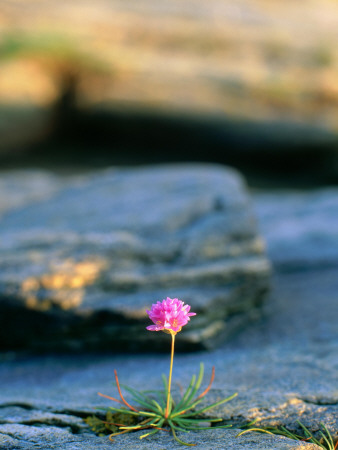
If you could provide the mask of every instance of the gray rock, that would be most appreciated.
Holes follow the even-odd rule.
[[[80,176],[66,177],[33,172],[7,174],[2,180],[2,209],[0,255],[0,340],[2,348],[67,349],[154,350],[163,348],[167,341],[163,333],[143,333],[148,321],[146,310],[152,303],[167,296],[183,298],[198,314],[183,333],[178,348],[196,349],[214,346],[239,327],[256,317],[269,282],[269,264],[264,254],[264,246],[257,232],[249,199],[242,179],[236,172],[216,166],[179,165],[124,170],[112,169]]]
[[[255,194],[256,213],[259,219],[260,229],[267,243],[269,256],[280,269],[289,270],[308,268],[314,266],[320,267],[338,265],[338,188],[327,188],[309,192],[280,191]]]
[[[186,386],[192,374],[197,372],[200,360],[205,363],[206,373],[202,388],[207,385],[212,365],[216,368],[215,381],[205,401],[210,402],[238,392],[238,397],[211,412],[234,426],[229,430],[214,430],[188,434],[181,437],[197,444],[197,448],[246,449],[316,449],[316,446],[280,438],[251,433],[235,439],[239,426],[259,418],[257,425],[283,425],[294,431],[299,431],[295,420],[299,420],[317,436],[320,422],[324,423],[335,437],[338,427],[338,405],[336,377],[338,365],[338,335],[335,310],[337,303],[338,278],[335,267],[310,266],[304,271],[280,271],[277,264],[268,301],[263,306],[264,315],[261,320],[246,326],[242,333],[216,350],[175,355],[173,378],[174,396],[179,392],[177,385]],[[111,443],[90,433],[86,425],[82,428],[79,418],[95,413],[98,406],[108,407],[114,403],[97,395],[97,391],[116,396],[116,387],[112,385],[113,370],[117,369],[121,382],[137,389],[153,389],[161,386],[161,373],[168,373],[169,356],[133,354],[128,356],[115,354],[108,355],[30,356],[3,353],[0,357],[0,384],[2,388],[0,395],[0,439],[6,439],[6,448],[44,448],[44,433],[51,429],[48,449],[62,441],[63,448],[111,448]],[[171,437],[165,431],[152,439],[140,441],[137,434],[124,435],[114,440],[114,448],[155,448],[164,449],[179,448]],[[41,441],[37,440],[34,429],[38,424]],[[281,221],[285,210],[281,207]],[[179,333],[177,343],[184,336]]]
[[[49,173],[36,170],[18,170],[13,172],[10,171],[1,173],[0,178],[0,219],[8,212],[16,210],[48,199],[59,191],[65,187],[65,181]]]
[[[1,100],[0,111],[0,132],[1,136],[0,149],[0,157],[11,158],[14,152],[16,159],[20,158],[27,149],[43,139],[49,134],[53,121],[52,111],[40,107],[36,104],[29,101],[23,105],[19,106],[6,103],[0,93]]]
[[[80,434],[74,435],[66,429],[62,429],[48,426],[44,427],[30,427],[23,425],[17,425],[10,427],[6,425],[0,425],[0,444],[4,445],[7,450],[54,449],[77,450],[90,450],[94,448],[105,450],[118,449],[122,450],[134,448],[139,450],[158,449],[180,449],[184,447],[174,441],[166,432],[162,431],[150,439],[140,440],[138,439],[142,432],[138,432],[131,435],[125,435],[115,439],[113,444],[106,438],[98,437],[87,432]],[[235,438],[239,431],[229,430],[216,430],[211,431],[192,432],[187,435],[183,433],[177,433],[180,438],[194,444],[197,448],[210,450],[215,449],[239,450],[239,448],[247,450],[259,449],[294,450],[316,450],[320,448],[315,445],[302,443],[281,437],[253,434]],[[209,437],[212,433],[212,443]]]

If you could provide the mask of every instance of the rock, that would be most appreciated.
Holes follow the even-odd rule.
[[[177,349],[191,349],[211,348],[257,315],[269,282],[269,264],[264,254],[264,245],[257,233],[249,198],[242,180],[236,172],[216,166],[194,165],[176,165],[124,170],[113,169],[71,177],[51,175],[45,172],[9,173],[2,181],[2,209],[0,255],[0,345],[2,349],[29,348],[37,350],[67,349],[72,350],[156,350],[167,346],[167,336],[162,333],[143,332],[149,322],[145,309],[154,302],[168,296],[181,298],[191,305],[197,315],[183,332]],[[13,189],[17,180],[19,188]]]
[[[303,269],[313,267],[338,266],[338,189],[333,187],[307,192],[277,191],[270,193],[259,193],[255,195],[256,212],[259,219],[260,229],[267,242],[269,256],[280,269],[287,270]]]
[[[331,184],[336,182],[338,162],[337,135],[323,126],[282,121],[270,121],[241,120],[216,114],[194,116],[176,112],[120,110],[119,108],[101,109],[97,107],[92,111],[74,110],[70,115],[60,116],[60,123],[54,121],[54,127],[50,127],[50,134],[35,145],[25,146],[26,151],[2,151],[0,142],[0,163],[13,168],[29,166],[36,166],[61,169],[65,166],[78,170],[78,160],[81,159],[81,166],[88,169],[99,166],[161,163],[165,160],[174,162],[179,160],[217,162],[235,167],[242,172],[253,186],[317,186],[324,183]],[[16,146],[20,149],[29,138],[15,129],[14,134],[22,142]],[[118,144],[118,150],[113,152],[110,149]],[[8,149],[8,144],[4,141],[1,145]],[[34,132],[33,127],[24,127],[30,131]],[[300,175],[299,170],[300,165],[302,170]]]
[[[23,425],[17,425],[13,427],[6,425],[0,425],[0,443],[6,446],[6,450],[30,450],[33,444],[35,449],[46,449],[47,444],[49,449],[61,448],[67,450],[90,450],[94,448],[102,450],[120,449],[133,448],[141,450],[152,449],[181,449],[183,446],[178,444],[163,431],[154,436],[151,440],[142,440],[137,439],[143,432],[138,432],[131,436],[126,435],[121,439],[115,439],[113,444],[106,438],[96,436],[87,432],[74,435],[66,429],[62,429],[48,426],[44,427],[30,427]],[[252,435],[236,438],[237,431],[232,430],[212,430],[213,439],[211,444],[210,437],[211,432],[203,431],[196,433],[192,432],[188,436],[178,433],[179,438],[189,440],[190,443],[196,444],[196,448],[211,450],[216,449],[236,450],[239,448],[247,450],[259,449],[292,450],[316,450],[321,448],[315,445],[297,442],[289,439],[272,436]]]
[[[336,85],[336,52],[337,7],[331,0],[313,0],[307,8],[307,21],[303,16],[303,5],[286,3],[266,9],[251,0],[244,0],[234,8],[232,1],[210,0],[208,7],[200,0],[189,3],[163,1],[160,8],[156,0],[143,0],[137,3],[116,0],[95,2],[95,13],[92,8],[75,5],[70,8],[67,0],[47,1],[37,6],[36,1],[27,1],[21,5],[9,3],[1,14],[2,22],[0,56],[2,64],[0,83],[0,99],[3,104],[21,105],[24,99],[36,105],[47,105],[57,96],[58,78],[63,71],[79,79],[76,94],[77,103],[89,109],[103,104],[107,110],[110,105],[130,106],[162,110],[202,113],[217,112],[226,116],[251,118],[255,121],[291,118],[296,123],[307,123],[311,128],[319,124],[335,132],[337,92]],[[103,67],[109,73],[109,81],[99,81],[93,77],[93,71]],[[42,38],[45,29],[51,30],[48,40]],[[235,35],[241,29],[241,40]],[[284,23],[289,23],[286,34]],[[27,73],[31,82],[27,85]],[[316,35],[309,34],[314,28]]]
[[[7,213],[30,205],[36,203],[47,200],[59,191],[64,188],[64,180],[49,173],[36,170],[20,170],[12,172],[2,172],[0,179],[0,191],[2,194],[0,198],[0,219]]]
[[[46,108],[42,108],[35,104],[25,104],[25,106],[11,105],[7,105],[0,92],[0,129],[1,137],[0,148],[0,157],[1,161],[12,158],[14,153],[17,160],[22,158],[29,149],[47,138],[50,134],[52,123],[52,112]],[[24,68],[17,67],[16,69],[18,72]],[[1,58],[1,49],[0,51],[0,60]]]
[[[334,436],[338,427],[336,379],[338,342],[335,317],[331,312],[336,300],[337,278],[332,277],[333,269],[313,270],[301,279],[301,274],[277,274],[263,320],[248,326],[246,332],[216,350],[175,355],[173,376],[174,396],[179,394],[178,384],[186,387],[193,373],[197,372],[200,360],[204,362],[206,367],[202,389],[207,386],[212,364],[216,369],[216,377],[205,403],[219,400],[237,391],[239,396],[207,414],[219,416],[233,427],[229,430],[215,430],[184,435],[185,439],[198,444],[198,448],[213,448],[292,449],[301,448],[315,450],[315,446],[284,439],[252,433],[235,440],[240,426],[258,418],[258,426],[285,426],[292,431],[299,432],[296,420],[300,421],[317,435],[320,422],[324,423]],[[91,448],[105,449],[109,443],[106,438],[100,438],[90,433],[86,425],[81,423],[80,418],[97,413],[96,407],[114,405],[110,401],[97,395],[98,391],[114,396],[118,396],[116,387],[112,385],[114,368],[118,371],[120,382],[137,389],[155,389],[161,387],[161,373],[168,373],[169,354],[165,356],[156,354],[110,355],[27,356],[8,353],[2,355],[0,367],[0,383],[3,388],[0,395],[0,437],[16,439],[12,445],[28,449],[31,444],[43,441],[45,433],[50,435],[49,446],[62,444],[66,448]],[[115,448],[179,448],[168,434],[164,432],[151,439],[140,441],[138,434],[122,435],[114,441]],[[325,296],[319,297],[320,285],[327,284]],[[326,337],[321,335],[322,328],[332,331]],[[308,277],[314,282],[310,287],[306,281]],[[319,305],[323,316],[318,316]],[[297,285],[297,298],[294,290]],[[38,430],[41,438],[37,440]],[[183,336],[178,335],[177,342]],[[314,288],[317,284],[318,293]]]
[[[258,321],[246,325],[246,329],[235,338],[210,351],[175,355],[173,378],[174,397],[179,393],[178,384],[186,387],[192,375],[197,372],[200,361],[204,361],[206,367],[202,390],[207,384],[212,365],[216,368],[215,381],[205,400],[206,404],[238,392],[236,398],[211,412],[233,425],[232,429],[207,431],[182,436],[202,449],[299,449],[316,450],[317,446],[283,438],[252,433],[236,438],[240,426],[254,419],[259,419],[257,425],[285,426],[295,432],[299,431],[296,419],[300,421],[317,436],[321,421],[337,439],[338,426],[336,377],[337,371],[338,339],[335,310],[337,298],[338,280],[335,266],[310,265],[305,270],[283,271],[277,263],[268,300],[263,306],[263,317]],[[65,449],[111,448],[111,443],[90,433],[86,425],[82,426],[79,419],[98,412],[95,407],[108,407],[114,403],[97,395],[97,391],[116,396],[116,387],[112,385],[114,368],[118,371],[120,382],[137,389],[155,389],[161,386],[161,373],[168,373],[169,355],[148,354],[112,355],[95,354],[36,356],[8,352],[0,354],[0,437],[5,448],[30,449],[34,445],[43,448],[45,435],[49,435],[48,448],[60,448],[60,443]],[[123,435],[114,440],[114,448],[166,449],[180,448],[166,432],[162,432],[150,439],[140,441],[137,434]],[[286,221],[285,208],[278,209],[271,203],[275,215]],[[288,247],[281,246],[279,256],[283,258],[283,250],[288,253]],[[184,334],[178,334],[177,343],[182,338]],[[271,228],[270,243],[274,236]],[[259,210],[259,197],[255,210]],[[41,440],[36,437],[39,431]]]
[[[243,0],[235,6],[231,0],[209,0],[207,8],[204,0],[185,3],[166,0],[141,0],[137,2],[114,0],[95,0],[95,9],[79,4],[70,7],[68,0],[38,2],[27,0],[21,4],[10,2],[1,11],[0,52],[0,162],[15,168],[19,164],[39,165],[68,164],[77,169],[79,164],[118,164],[169,160],[210,160],[236,166],[250,177],[254,183],[275,185],[317,185],[323,183],[338,183],[337,121],[336,107],[338,99],[336,37],[338,14],[335,2],[331,0],[313,0],[308,4],[304,21],[302,3],[276,3],[267,10],[254,0]]]

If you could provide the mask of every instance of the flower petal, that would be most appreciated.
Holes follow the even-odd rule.
[[[154,324],[147,327],[148,330],[153,331],[159,331],[164,329],[174,331],[175,333],[180,331],[183,326],[187,324],[190,320],[190,316],[196,315],[196,313],[190,313],[190,305],[184,304],[184,302],[176,298],[172,299],[168,297],[167,298],[152,304],[151,310],[146,310],[150,318]]]
[[[147,330],[154,331],[159,331],[164,329],[164,327],[162,326],[155,325],[151,325],[147,327],[146,326]]]

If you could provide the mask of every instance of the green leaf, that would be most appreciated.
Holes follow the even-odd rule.
[[[330,449],[334,450],[334,446],[335,446],[333,439],[329,431],[326,426],[322,423],[320,423],[320,424],[324,430],[329,440],[329,443],[328,444]],[[324,438],[325,440],[325,437]]]
[[[140,439],[143,439],[151,435],[153,435],[157,433],[162,426],[165,420],[164,418],[162,419],[160,419],[156,425],[157,428],[156,429],[149,432],[141,436],[140,435]]]
[[[113,407],[108,408],[113,411],[120,412],[127,414],[138,416],[143,417],[141,416],[145,416],[154,417],[159,415],[157,414],[152,412],[146,411],[140,411],[136,412],[131,410],[124,409],[120,409]]]
[[[125,385],[121,385],[124,389],[131,393],[135,400],[141,405],[146,407],[147,408],[153,409],[153,406],[149,398],[148,398],[140,392],[137,391]]]
[[[252,428],[250,429],[244,430],[237,434],[236,437],[239,437],[249,432],[254,431],[255,431],[272,435],[276,434],[274,433],[264,429],[258,428]]]
[[[236,393],[220,401],[203,408],[197,411],[191,412],[186,415],[185,414],[180,417],[188,417],[193,416],[204,413],[205,412],[211,409],[229,401],[234,398],[239,394]]]
[[[200,369],[198,377],[195,385],[192,390],[191,394],[189,396],[186,401],[189,404],[191,402],[201,385],[203,379],[204,373],[204,365],[201,361],[200,365]]]
[[[156,434],[159,430],[160,429],[157,429],[153,430],[139,437],[139,439],[143,439],[151,435],[152,435]]]
[[[175,432],[174,428],[172,428],[172,432],[175,440],[181,444],[187,446],[195,446],[196,444],[187,443],[178,438]]]
[[[175,413],[175,416],[177,416],[187,412],[194,408],[204,400],[202,399],[200,399],[192,403],[188,404],[182,405],[181,409]]]
[[[160,414],[163,415],[164,415],[164,409],[162,409],[160,405],[156,400],[152,399],[151,400],[156,407]]]
[[[322,447],[321,443],[316,439],[314,438],[310,432],[301,422],[297,420],[297,423],[300,425],[304,432],[306,436],[310,438],[310,442],[311,441],[316,444]]]
[[[227,425],[229,426],[214,426],[210,427],[212,426],[207,427],[195,426],[192,428],[190,429],[197,430],[206,430],[215,429],[228,428],[232,426]]]
[[[184,432],[189,432],[189,430],[185,427],[180,426],[179,423],[174,423],[172,420],[168,419],[168,423],[172,429],[173,429]]]
[[[186,409],[185,404],[186,406],[186,401],[194,385],[195,385],[196,377],[194,374],[191,379],[190,383],[185,393],[182,398],[176,406],[173,412],[175,412],[176,414],[177,411]]]
[[[169,393],[168,392],[168,382],[166,377],[163,373],[162,376],[162,381],[164,386],[165,394]]]
[[[178,417],[174,419],[176,420],[174,421],[178,421],[178,420],[186,422],[218,422],[223,421],[223,418],[217,418],[213,419],[207,418],[194,418],[190,419],[187,417]]]
[[[273,432],[273,433],[285,436],[295,440],[301,440],[304,438],[301,436],[299,436],[291,432],[285,428],[286,427],[280,426],[281,430],[277,429],[279,428],[274,428],[270,430]]]
[[[335,450],[333,440],[331,435],[327,428],[324,424],[320,424],[326,434],[326,435],[320,430],[320,435],[322,436],[323,442],[321,442],[313,436],[309,430],[299,421],[297,419],[297,422],[304,432],[305,437],[291,432],[282,426],[279,428],[272,427],[260,428],[251,428],[244,430],[236,436],[240,436],[248,432],[252,431],[256,431],[269,434],[278,435],[284,436],[294,440],[301,441],[307,440],[306,441],[317,445],[322,448],[326,450]]]
[[[321,435],[324,441],[327,445],[327,448],[330,449],[332,448],[329,441],[326,436],[325,436],[323,432],[320,431],[320,435]]]

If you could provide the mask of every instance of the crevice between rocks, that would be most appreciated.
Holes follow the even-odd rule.
[[[97,411],[93,412],[89,411],[69,409],[57,409],[49,408],[41,409],[35,406],[26,403],[16,402],[12,403],[5,403],[0,405],[0,409],[15,407],[21,408],[25,411],[31,411],[36,412],[37,417],[27,418],[23,417],[14,422],[4,420],[0,421],[0,424],[13,424],[44,428],[53,427],[61,429],[65,429],[74,436],[89,432],[94,434],[90,427],[82,419],[94,415],[102,419],[105,419],[105,413]],[[216,425],[231,425],[231,429],[240,431],[244,429],[250,421],[247,417],[240,414],[225,419]],[[326,399],[318,399],[298,398],[298,400],[308,403],[318,405],[336,405],[337,401],[333,399],[331,403]],[[283,426],[293,432],[299,431],[296,421],[290,430],[290,424],[279,420],[274,420],[273,426],[279,427]],[[311,425],[307,424],[307,428],[316,436],[318,431],[318,423],[312,423]],[[0,432],[0,434],[8,437],[28,442],[12,433],[8,433]],[[264,426],[270,426],[264,419]],[[76,419],[82,420],[76,422]]]
[[[318,398],[309,398],[303,397],[305,398],[299,397],[298,399],[308,404],[311,404],[321,406],[333,406],[338,405],[338,400],[334,399],[331,400],[327,398],[322,398],[324,399]]]
[[[12,421],[4,419],[0,420],[0,425],[12,425],[10,424],[24,425],[38,427],[54,427],[66,429],[74,435],[81,434],[81,432],[89,427],[82,420],[92,414],[88,411],[62,410],[56,410],[49,408],[45,409],[41,409],[25,403],[15,402],[12,403],[5,403],[0,405],[0,409],[11,408],[20,408],[26,411],[32,411],[33,417],[25,417],[20,418],[20,412],[17,412],[18,418]],[[77,422],[71,418],[79,418],[82,422],[75,423]],[[69,421],[67,420],[67,416],[69,417]],[[34,417],[35,413],[37,417]],[[7,433],[1,433],[6,435]]]
[[[0,404],[0,409],[5,408],[12,407],[16,407],[21,408],[27,410],[32,410],[36,409],[35,407],[29,404],[22,402],[23,403],[19,402],[15,403],[4,403]]]
[[[9,437],[18,441],[23,442],[29,444],[31,444],[31,442],[26,439],[24,439],[13,433],[4,433],[0,431],[0,435],[7,437]]]

